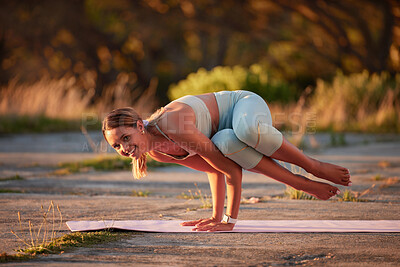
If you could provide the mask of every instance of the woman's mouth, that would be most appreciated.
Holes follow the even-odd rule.
[[[135,147],[130,151],[128,153],[128,157],[134,156],[133,155],[136,150],[137,146],[133,146]]]

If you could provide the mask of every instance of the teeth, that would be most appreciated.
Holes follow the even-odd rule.
[[[134,154],[132,153],[136,150],[136,146],[135,145],[134,149],[132,149],[129,153],[129,155]]]

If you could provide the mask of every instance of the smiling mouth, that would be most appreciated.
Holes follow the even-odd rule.
[[[129,152],[128,153],[128,157],[131,157],[136,150],[137,146],[133,146],[135,147]]]

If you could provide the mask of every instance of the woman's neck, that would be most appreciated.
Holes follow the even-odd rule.
[[[168,146],[170,141],[161,134],[156,128],[157,127],[150,125],[152,126],[148,126],[147,129],[149,136],[149,151],[155,150],[159,150],[166,146]]]

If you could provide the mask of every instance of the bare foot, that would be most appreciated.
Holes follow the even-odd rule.
[[[336,187],[329,184],[324,183],[311,180],[307,179],[307,180],[303,188],[299,189],[303,191],[310,194],[315,197],[322,200],[326,200],[340,193],[340,190]]]
[[[314,162],[314,166],[309,172],[313,174],[314,176],[333,182],[333,183],[342,185],[349,186],[351,185],[350,176],[349,170],[343,167],[336,165],[328,163],[317,161],[319,160],[312,159]]]

